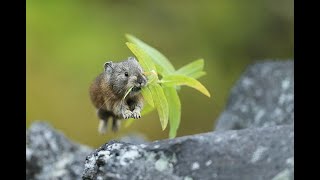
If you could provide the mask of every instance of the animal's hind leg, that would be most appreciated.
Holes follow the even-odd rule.
[[[113,117],[112,127],[112,131],[115,132],[117,132],[121,124],[121,120],[120,120],[115,117]]]
[[[106,110],[100,109],[97,111],[97,115],[100,119],[100,120],[98,128],[98,132],[101,134],[105,134],[107,130],[107,126],[108,120],[111,116],[111,113]]]

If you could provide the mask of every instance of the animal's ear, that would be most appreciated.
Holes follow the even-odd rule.
[[[137,61],[138,62],[135,57],[128,57],[128,60]]]
[[[114,65],[112,61],[111,61],[104,63],[104,68],[105,72],[112,72],[113,68]]]

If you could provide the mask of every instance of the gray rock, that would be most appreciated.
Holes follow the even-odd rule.
[[[254,64],[247,69],[236,84],[232,90],[225,110],[217,120],[216,130],[232,130],[256,127],[264,127],[288,124],[293,124],[294,118],[294,61],[268,61]]]
[[[61,179],[59,180],[81,179],[81,174],[84,168],[85,157],[92,152],[92,149],[88,147],[74,143],[65,138],[63,134],[56,131],[46,123],[42,122],[32,123],[31,127],[27,130],[26,143],[26,179],[31,180],[52,180]]]
[[[284,125],[278,126],[259,128],[252,128],[241,130],[219,131],[189,136],[137,145],[116,141],[112,141],[104,145],[87,156],[83,173],[83,179],[95,179],[99,180],[110,179],[143,179],[164,180],[162,179],[187,180],[195,179],[208,180],[217,179],[221,180],[244,179],[248,180],[283,179],[293,179],[294,154],[293,143],[293,125]]]

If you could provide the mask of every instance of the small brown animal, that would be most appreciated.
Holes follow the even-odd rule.
[[[105,133],[107,129],[107,123],[110,117],[112,119],[112,129],[115,133],[117,131],[120,125],[120,120],[124,119],[133,118],[137,119],[141,117],[141,111],[143,107],[143,98],[140,92],[141,88],[147,84],[147,80],[143,73],[142,68],[134,57],[130,57],[126,60],[121,62],[115,63],[111,61],[104,64],[104,70],[93,82],[90,87],[90,97],[93,104],[97,110],[97,115],[100,119],[99,127],[98,129],[101,134]],[[124,100],[122,99],[129,88],[133,87],[130,92]]]

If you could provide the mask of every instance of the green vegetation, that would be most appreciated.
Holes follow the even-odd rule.
[[[197,79],[206,74],[203,70],[204,64],[204,59],[197,60],[184,66],[176,71],[168,59],[160,52],[132,35],[125,35],[130,42],[126,43],[129,49],[134,53],[145,72],[149,82],[147,86],[142,89],[142,93],[148,105],[152,107],[147,108],[149,113],[154,108],[156,108],[158,112],[163,131],[167,126],[169,119],[170,121],[170,126],[169,137],[172,138],[176,137],[176,133],[180,124],[181,112],[181,103],[177,91],[183,85],[191,87],[210,97],[210,93],[208,91]],[[131,119],[126,123],[131,124],[133,120]],[[159,79],[158,73],[162,77]]]
[[[294,57],[293,51],[294,43],[294,28],[293,0],[265,0],[259,1],[253,0],[241,1],[237,0],[171,1],[152,1],[148,0],[134,1],[130,0],[122,1],[36,1],[26,0],[26,123],[27,127],[36,120],[45,120],[74,140],[94,147],[98,147],[107,141],[136,133],[143,136],[150,141],[165,139],[172,127],[170,119],[181,119],[177,136],[182,136],[212,131],[217,119],[224,108],[230,93],[230,89],[238,79],[247,66],[258,60],[271,59],[289,59]],[[127,128],[125,122],[117,133],[108,133],[102,136],[97,133],[98,121],[95,110],[90,101],[88,89],[94,78],[103,71],[103,63],[111,60],[115,62],[124,60],[134,54],[124,45],[127,40],[123,35],[128,32],[133,34],[165,54],[170,60],[165,69],[156,69],[159,75],[162,71],[183,73],[188,71],[188,67],[177,69],[189,63],[199,73],[189,72],[189,76],[197,79],[210,91],[212,98],[208,98],[193,88],[182,87],[179,92],[180,106],[178,100],[171,100],[177,104],[169,109],[176,108],[182,114],[169,114],[168,128],[162,131],[156,110],[149,106],[144,107],[143,112],[148,114],[137,120]],[[177,90],[164,90],[164,94],[175,94]],[[191,62],[200,57],[205,60],[205,67],[201,66],[202,60]],[[203,69],[208,75],[203,76],[204,72],[199,72],[196,68]],[[155,56],[163,57],[155,52]]]

